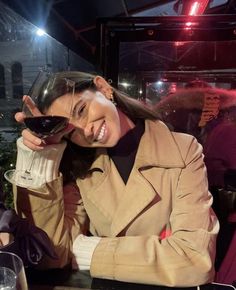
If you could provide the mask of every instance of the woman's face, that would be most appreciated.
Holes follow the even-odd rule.
[[[116,144],[124,133],[122,130],[120,115],[115,105],[101,93],[98,91],[94,92],[87,90],[81,93],[75,93],[72,102],[72,95],[67,94],[60,97],[53,102],[48,111],[47,114],[64,116],[70,119],[70,123],[74,125],[75,129],[71,132],[70,137],[71,141],[83,147],[111,147]],[[70,118],[71,105],[72,107],[72,117]]]

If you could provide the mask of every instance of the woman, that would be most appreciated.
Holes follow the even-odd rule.
[[[28,218],[39,227],[45,230],[54,243],[59,259],[55,260],[45,261],[45,265],[52,267],[62,267],[72,261],[74,267],[90,270],[91,276],[147,284],[158,284],[170,286],[193,286],[213,281],[214,273],[215,241],[219,226],[216,218],[211,209],[212,198],[208,191],[207,177],[202,155],[202,148],[193,137],[185,134],[171,132],[158,118],[156,114],[114,88],[102,77],[76,72],[65,72],[56,74],[62,78],[73,80],[76,84],[73,102],[73,113],[70,125],[64,132],[49,138],[45,141],[33,135],[27,130],[22,131],[22,138],[17,141],[18,149],[17,168],[25,168],[25,163],[32,150],[37,151],[32,170],[45,175],[47,193],[18,188],[16,195],[16,207],[19,214]],[[70,117],[71,95],[56,89],[50,102],[40,107],[42,113]],[[40,113],[31,102],[30,98],[25,96],[25,101],[35,115]],[[24,118],[23,113],[18,113],[15,118],[21,122]]]

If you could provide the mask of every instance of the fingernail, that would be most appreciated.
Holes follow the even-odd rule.
[[[37,137],[34,141],[35,144],[37,145],[41,145],[43,142],[44,141],[38,138]]]

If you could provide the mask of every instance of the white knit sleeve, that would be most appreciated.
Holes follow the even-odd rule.
[[[17,155],[16,170],[29,170],[29,167],[32,174],[37,174],[37,176],[46,182],[51,182],[59,176],[59,167],[61,159],[67,143],[64,141],[59,144],[54,144],[46,146],[43,150],[37,151],[33,151],[23,144],[23,140],[22,137],[17,140]],[[33,157],[33,161],[31,165],[31,163]]]
[[[91,260],[92,262],[92,256],[98,243],[100,242],[101,238],[99,237],[90,236],[88,237],[84,235],[80,234],[74,241],[73,244],[72,253],[73,251],[72,267],[73,269],[86,270],[90,270]]]

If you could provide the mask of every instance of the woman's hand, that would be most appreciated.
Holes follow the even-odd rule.
[[[0,247],[1,247],[5,246],[13,241],[13,235],[9,233],[1,232],[0,233]]]
[[[61,142],[62,137],[70,132],[74,129],[74,125],[68,124],[68,125],[64,130],[59,133],[49,137],[43,139],[36,136],[29,130],[25,128],[22,132],[23,141],[24,145],[33,150],[36,151],[42,150],[44,147],[50,144],[56,144]],[[24,97],[23,95],[23,101],[26,105],[34,117],[35,116],[41,116],[42,114],[38,109],[33,101],[30,97],[25,95]],[[17,112],[15,115],[16,122],[23,123],[26,117],[24,113],[25,112]]]

